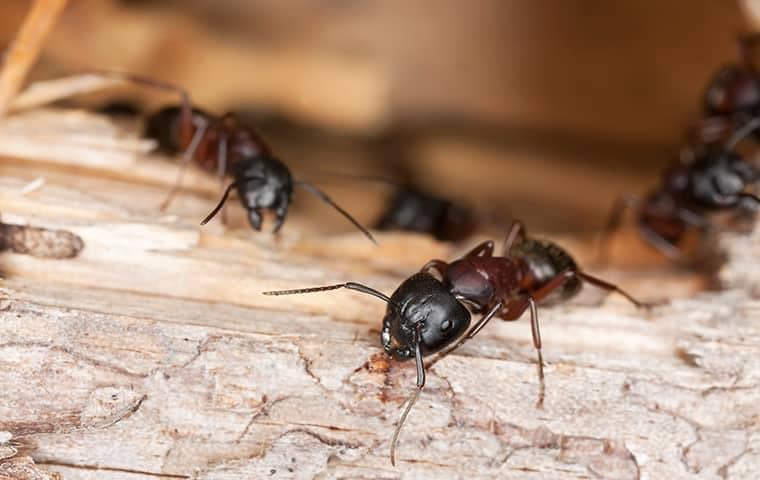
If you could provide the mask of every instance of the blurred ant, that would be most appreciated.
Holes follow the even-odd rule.
[[[441,241],[456,242],[463,240],[473,233],[480,222],[477,214],[470,208],[454,201],[425,191],[406,182],[398,182],[383,176],[346,174],[337,172],[322,172],[329,175],[346,178],[356,181],[367,181],[381,184],[393,188],[393,193],[379,217],[373,225],[373,229],[384,231],[402,231],[428,234]]]
[[[752,60],[752,51],[760,40],[760,34],[742,35],[737,40],[740,59],[740,63],[725,65],[718,70],[710,80],[704,94],[703,103],[703,111],[705,116],[691,132],[692,141],[698,145],[724,141],[745,124],[760,115],[760,78]]]
[[[176,93],[181,97],[180,105],[165,108],[151,115],[147,121],[146,135],[157,140],[162,151],[169,153],[183,153],[180,169],[175,183],[161,206],[162,211],[167,208],[180,187],[185,170],[190,162],[196,162],[200,168],[209,171],[216,171],[221,181],[229,174],[234,181],[226,187],[219,203],[200,224],[205,225],[221,210],[232,190],[236,190],[241,203],[247,213],[249,224],[259,232],[262,225],[262,211],[273,211],[275,215],[273,233],[278,232],[283,224],[291,202],[294,186],[309,192],[335,209],[372,241],[377,244],[372,234],[322,191],[310,183],[302,180],[294,180],[288,167],[274,155],[269,145],[253,128],[238,121],[234,114],[228,113],[218,117],[192,107],[189,94],[183,89],[175,85],[132,74],[106,71],[93,71],[99,75]]]
[[[681,257],[680,245],[689,231],[696,230],[704,234],[713,228],[713,223],[708,215],[713,212],[730,211],[743,218],[754,219],[760,202],[760,197],[746,189],[755,186],[760,178],[760,170],[734,151],[741,140],[760,127],[760,118],[755,118],[740,128],[724,146],[713,144],[686,150],[680,161],[666,170],[659,186],[642,200],[634,196],[629,196],[618,199],[611,212],[601,238],[600,258],[606,259],[607,237],[619,227],[624,211],[630,208],[636,212],[638,229],[644,240],[668,258],[677,259]]]
[[[618,287],[580,271],[571,257],[563,250],[550,242],[526,239],[522,223],[514,221],[504,243],[503,256],[493,256],[494,242],[489,240],[477,246],[462,258],[448,264],[440,260],[431,260],[421,270],[404,281],[390,297],[370,287],[354,282],[300,289],[263,292],[267,295],[287,295],[319,292],[344,288],[371,295],[386,302],[388,306],[383,321],[381,340],[385,353],[403,362],[415,357],[417,372],[416,390],[410,397],[391,438],[390,455],[391,463],[395,466],[395,451],[399,435],[407,417],[425,385],[425,368],[423,357],[439,352],[439,359],[460,347],[479,332],[494,316],[509,321],[516,320],[530,308],[533,343],[538,355],[538,371],[540,390],[537,406],[542,408],[545,388],[540,334],[536,303],[547,298],[553,293],[559,293],[561,300],[576,294],[584,281],[609,291],[617,291],[638,307],[646,306]],[[472,327],[470,310],[481,317]],[[441,281],[432,275],[433,270],[441,276]]]
[[[466,238],[473,233],[477,223],[474,213],[468,208],[450,200],[427,193],[409,186],[397,188],[374,227],[382,231],[405,231],[427,233],[439,240],[455,242]]]

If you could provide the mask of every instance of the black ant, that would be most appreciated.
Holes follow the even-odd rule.
[[[453,201],[427,193],[412,187],[398,187],[391,198],[376,224],[374,228],[385,231],[394,230],[417,232],[430,234],[438,240],[456,242],[464,239],[470,235],[475,229],[477,222],[473,213],[470,209]]]
[[[372,241],[377,244],[371,233],[322,191],[310,183],[302,180],[295,180],[287,166],[275,156],[267,142],[250,126],[241,124],[233,113],[228,113],[218,117],[191,106],[189,94],[178,86],[132,74],[96,70],[97,74],[176,93],[182,98],[180,105],[165,108],[151,115],[147,121],[146,134],[158,141],[161,150],[171,153],[183,152],[183,158],[177,180],[160,208],[167,208],[180,186],[185,169],[190,162],[194,161],[203,169],[216,172],[222,181],[227,174],[234,178],[232,183],[226,187],[219,203],[200,224],[205,225],[221,210],[232,190],[236,190],[241,203],[248,215],[249,224],[257,231],[261,231],[263,211],[273,211],[275,215],[273,233],[278,232],[284,223],[292,198],[294,187],[298,187],[309,192],[335,209]]]
[[[404,281],[390,297],[370,287],[353,282],[301,289],[263,292],[267,295],[286,295],[319,292],[344,288],[371,295],[386,302],[388,306],[383,321],[381,340],[385,352],[400,361],[415,359],[417,370],[416,390],[409,399],[392,436],[390,451],[391,464],[395,465],[395,450],[401,428],[425,385],[425,368],[423,357],[436,353],[442,357],[461,346],[476,335],[494,316],[509,321],[517,319],[530,308],[533,343],[538,355],[538,374],[541,384],[538,406],[543,405],[544,389],[543,361],[536,303],[557,291],[564,300],[577,293],[583,281],[623,295],[638,307],[646,306],[618,287],[581,271],[567,252],[549,242],[526,239],[521,222],[514,222],[503,246],[504,256],[493,256],[494,242],[489,240],[477,246],[462,258],[449,264],[440,260],[431,260],[421,270]],[[472,327],[470,310],[482,316]],[[441,281],[432,275],[433,270],[441,276]]]
[[[187,151],[185,159],[195,158],[201,167],[210,170],[216,169],[220,177],[228,173],[235,179],[225,190],[219,203],[200,224],[204,225],[214,217],[224,205],[231,191],[235,189],[242,204],[248,213],[249,224],[259,232],[262,222],[262,209],[275,212],[274,234],[282,227],[292,198],[294,186],[306,190],[338,211],[374,243],[377,243],[372,234],[323,192],[311,183],[301,180],[294,180],[288,167],[274,155],[266,141],[251,127],[240,123],[232,113],[217,117],[194,108],[189,119],[183,112],[187,110],[187,105],[181,107],[167,107],[149,117],[147,133],[155,136],[163,149],[170,151]],[[193,130],[193,137],[189,142],[187,132]]]
[[[681,258],[679,246],[689,231],[696,230],[703,233],[713,229],[713,224],[708,215],[713,212],[730,211],[744,217],[754,218],[760,201],[760,197],[746,190],[760,181],[760,170],[744,160],[742,156],[734,151],[739,142],[760,126],[760,118],[755,118],[740,128],[724,146],[712,144],[686,150],[680,161],[665,171],[659,187],[641,200],[632,195],[619,199],[613,209],[603,232],[600,252],[603,259],[606,255],[606,238],[618,228],[625,208],[633,208],[636,212],[638,229],[645,241],[671,259]]]

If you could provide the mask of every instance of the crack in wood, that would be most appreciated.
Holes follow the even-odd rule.
[[[71,463],[56,461],[45,461],[36,463],[39,465],[51,467],[61,467],[91,471],[97,471],[119,473],[124,473],[161,478],[174,479],[190,479],[192,475],[165,473],[134,469],[115,467],[111,467],[100,465],[94,465]]]

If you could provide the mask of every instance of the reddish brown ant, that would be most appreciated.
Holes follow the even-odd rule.
[[[217,117],[194,108],[188,119],[187,112],[189,107],[183,103],[182,107],[168,107],[149,117],[147,133],[156,135],[161,147],[170,151],[186,151],[185,164],[193,157],[203,169],[216,170],[221,179],[227,173],[235,179],[225,190],[219,203],[201,223],[205,224],[215,216],[223,206],[232,190],[236,190],[241,203],[248,213],[249,224],[257,231],[261,229],[263,209],[275,212],[274,234],[282,227],[290,204],[294,186],[309,192],[338,211],[375,244],[377,243],[371,233],[322,191],[310,183],[302,180],[294,180],[288,167],[274,155],[269,145],[252,127],[241,124],[232,113]],[[165,204],[166,206],[177,189],[173,189]],[[193,132],[191,138],[187,132]]]
[[[250,125],[243,125],[231,112],[218,117],[192,107],[189,94],[178,86],[133,74],[94,70],[94,74],[176,93],[181,97],[181,105],[162,109],[149,117],[147,123],[146,134],[156,139],[161,149],[170,153],[184,153],[177,179],[161,208],[167,208],[180,186],[184,172],[189,163],[194,161],[203,169],[216,172],[222,181],[229,174],[234,181],[226,188],[218,204],[200,224],[206,224],[220,211],[232,190],[236,190],[241,203],[248,215],[249,224],[258,231],[262,228],[262,211],[271,211],[275,213],[274,234],[282,227],[291,202],[294,186],[309,192],[335,209],[372,241],[377,244],[371,233],[322,191],[310,183],[302,180],[294,180],[288,167],[274,155],[268,143]]]
[[[425,385],[425,368],[423,357],[439,352],[439,359],[461,346],[476,335],[494,316],[509,321],[517,319],[530,308],[533,343],[538,355],[538,374],[540,381],[538,407],[542,406],[544,395],[543,359],[541,352],[541,341],[536,304],[554,293],[559,293],[559,299],[566,299],[576,294],[584,281],[609,291],[617,291],[638,307],[647,306],[616,286],[581,271],[569,254],[551,242],[527,239],[522,224],[515,221],[504,243],[503,256],[493,256],[494,242],[490,240],[479,245],[462,258],[451,263],[435,260],[428,262],[421,271],[405,280],[390,297],[370,287],[355,282],[300,289],[263,292],[267,295],[285,295],[311,293],[346,288],[376,297],[388,303],[380,339],[386,353],[401,361],[415,358],[417,370],[417,388],[409,399],[392,436],[390,451],[391,462],[395,465],[395,449],[399,435],[407,417]],[[476,314],[482,314],[481,318],[471,326],[471,315],[466,305]],[[430,271],[436,271],[443,279],[436,279]]]
[[[715,73],[709,81],[704,93],[703,106],[704,117],[690,132],[692,141],[697,145],[708,144],[727,140],[736,130],[760,115],[760,78],[752,60],[752,51],[760,40],[760,34],[742,35],[737,40],[740,59],[739,64],[729,64],[722,67]]]
[[[603,260],[606,256],[607,237],[619,227],[623,212],[628,208],[634,209],[637,217],[637,228],[645,241],[671,259],[681,259],[680,245],[688,232],[694,230],[705,233],[714,228],[709,214],[725,210],[735,213],[740,217],[754,219],[760,202],[760,198],[747,189],[756,186],[760,177],[760,170],[734,151],[739,142],[760,126],[760,118],[755,118],[737,130],[725,146],[713,144],[685,150],[686,154],[675,164],[666,170],[659,186],[642,200],[630,195],[619,199],[612,210],[602,235],[600,255]]]

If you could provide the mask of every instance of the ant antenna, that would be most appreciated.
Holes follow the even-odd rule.
[[[389,304],[393,305],[390,298],[381,292],[365,285],[354,282],[346,282],[346,283],[323,286],[287,290],[271,291],[262,292],[263,295],[274,296],[291,295],[298,294],[311,293],[334,290],[344,288],[357,291],[366,294],[373,296]]]
[[[200,225],[206,225],[221,209],[224,205],[227,199],[233,188],[235,188],[241,184],[248,181],[257,180],[261,177],[244,177],[240,179],[235,181],[228,185],[222,197],[218,203],[212,211],[201,221]]]
[[[378,243],[371,233],[356,220],[347,212],[337,204],[328,196],[311,183],[304,181],[295,181],[294,184],[311,193],[325,203],[331,206],[347,219],[371,241],[377,246]]]
[[[395,452],[401,430],[409,413],[417,401],[425,384],[425,372],[421,347],[421,332],[423,325],[421,322],[417,324],[415,339],[415,356],[417,372],[417,382],[415,392],[411,395],[394,431],[391,441],[390,448],[390,460],[392,465],[395,466]]]

